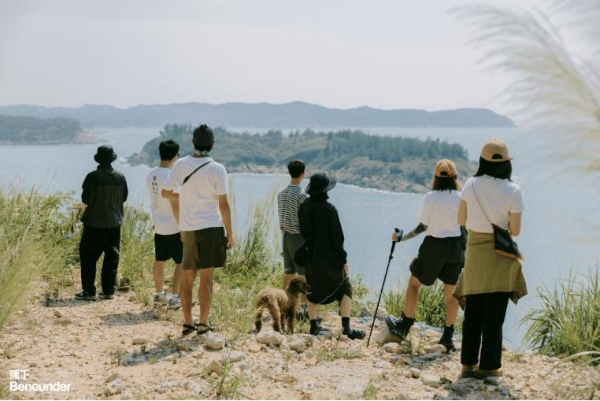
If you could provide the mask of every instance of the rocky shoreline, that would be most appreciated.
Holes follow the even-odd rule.
[[[410,343],[397,344],[381,320],[377,320],[369,348],[364,340],[353,341],[342,335],[339,320],[335,313],[324,313],[324,321],[333,331],[331,338],[307,335],[308,323],[301,323],[295,335],[281,335],[272,331],[267,322],[260,334],[232,333],[225,326],[203,336],[182,337],[180,331],[180,312],[143,307],[131,293],[121,293],[112,300],[93,302],[76,301],[71,298],[44,300],[41,290],[0,329],[0,362],[5,379],[0,385],[0,396],[10,399],[188,399],[194,398],[291,399],[552,399],[575,398],[599,399],[600,372],[596,369],[526,352],[520,353],[504,350],[504,375],[499,382],[459,378],[460,352],[445,354],[445,348],[436,344],[440,330],[418,324],[413,327]],[[10,391],[11,382],[33,385],[56,384],[69,386],[69,391]],[[369,331],[372,317],[353,317],[356,327]]]

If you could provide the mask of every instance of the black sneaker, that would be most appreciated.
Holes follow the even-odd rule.
[[[414,322],[414,318],[407,318],[405,315],[401,318],[395,318],[391,315],[385,318],[385,321],[390,331],[391,332],[396,335],[405,340],[410,330],[410,329]]]
[[[455,351],[456,349],[454,345],[453,341],[454,325],[445,327],[442,336],[438,342],[438,344],[439,344],[443,345],[446,349],[448,353]]]
[[[318,325],[316,329],[310,329],[310,334],[313,335],[326,335],[331,333],[331,331],[326,327]]]
[[[90,294],[85,291],[82,291],[82,292],[75,294],[75,299],[79,300],[92,301],[96,301],[96,296]]]
[[[103,299],[110,300],[114,298],[114,294],[108,294],[100,293],[99,296],[99,298]]]
[[[361,339],[365,338],[366,334],[364,331],[355,329],[350,329],[348,330],[343,332],[343,334],[347,336],[348,338],[352,340],[357,339]]]

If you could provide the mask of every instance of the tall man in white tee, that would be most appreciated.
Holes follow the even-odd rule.
[[[232,248],[234,244],[230,208],[227,197],[228,190],[226,168],[208,156],[215,143],[213,130],[204,124],[194,129],[192,142],[195,150],[193,155],[181,158],[173,166],[166,184],[162,192],[163,196],[170,199],[179,199],[179,228],[182,234],[183,246],[182,276],[180,296],[184,321],[182,334],[186,335],[196,331],[199,335],[210,331],[209,320],[213,291],[213,275],[215,267],[224,267],[226,260],[226,250]],[[199,322],[194,323],[192,316],[192,288],[199,269],[199,281],[198,296],[200,313]],[[179,195],[174,191],[180,187]]]
[[[150,207],[154,224],[155,234],[154,238],[155,250],[155,259],[153,270],[156,292],[154,298],[154,304],[158,306],[168,304],[169,309],[178,309],[180,305],[179,293],[180,289],[181,267],[183,252],[183,246],[177,220],[179,212],[178,200],[174,199],[167,199],[162,197],[162,190],[168,178],[171,166],[178,160],[179,145],[171,139],[159,143],[160,164],[151,170],[146,179],[147,187],[150,199]],[[164,273],[165,263],[172,258],[176,265],[173,275],[172,288],[173,295],[169,300],[164,290]]]

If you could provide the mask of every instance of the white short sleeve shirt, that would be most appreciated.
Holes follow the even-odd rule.
[[[171,235],[179,232],[178,225],[172,209],[171,203],[169,199],[163,198],[161,193],[170,173],[170,169],[163,167],[156,167],[150,171],[146,179],[147,187],[150,199],[150,207],[156,233],[162,235]]]
[[[462,235],[457,221],[457,217],[460,200],[460,192],[456,190],[450,191],[432,191],[427,193],[421,207],[420,216],[420,222],[428,227],[424,234],[438,238],[455,237]]]
[[[485,233],[493,233],[491,222],[505,229],[508,229],[509,213],[521,213],[527,209],[526,204],[520,187],[507,179],[500,179],[484,175],[485,176],[470,177],[462,188],[461,199],[467,203],[467,228],[473,231]]]
[[[228,195],[227,173],[224,166],[207,157],[197,157],[187,156],[180,159],[172,166],[170,175],[165,186],[166,190],[175,190],[180,187],[179,206],[179,230],[184,231],[194,231],[214,227],[223,227],[223,222],[219,207],[218,195]],[[187,182],[183,184],[184,179],[197,168],[209,161],[209,163],[193,174]]]

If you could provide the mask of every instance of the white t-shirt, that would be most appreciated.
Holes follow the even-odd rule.
[[[150,198],[150,207],[154,224],[155,232],[162,235],[171,235],[179,232],[179,228],[172,209],[171,203],[168,198],[163,198],[161,194],[170,172],[170,169],[163,167],[155,167],[148,175],[146,180],[148,191]]]
[[[457,217],[460,200],[460,192],[455,189],[450,191],[431,191],[427,193],[423,202],[420,213],[420,222],[428,227],[424,234],[438,238],[457,237],[461,235],[460,227],[457,222]]]
[[[226,168],[209,157],[199,157],[187,156],[178,160],[172,167],[165,189],[172,190],[180,188],[179,205],[179,230],[184,231],[192,231],[215,227],[223,227],[222,217],[220,213],[218,195],[227,195],[228,191]],[[184,186],[183,180],[197,168],[208,161],[212,161],[193,174]]]
[[[462,188],[461,199],[467,203],[467,228],[473,231],[485,233],[493,233],[491,222],[505,229],[508,229],[509,213],[520,213],[526,210],[526,206],[521,189],[518,185],[506,179],[499,179],[489,176],[470,177]]]

